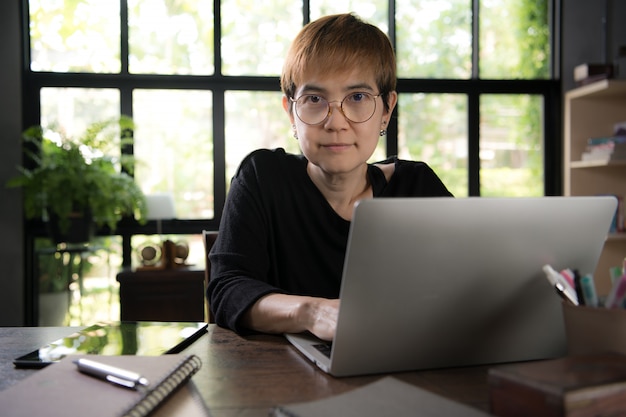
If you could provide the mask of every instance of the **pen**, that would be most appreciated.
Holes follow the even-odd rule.
[[[582,283],[582,278],[579,272],[576,268],[573,272],[574,279],[574,286],[577,297],[577,299],[580,305],[584,305],[586,304],[586,300],[584,296],[583,288]]]
[[[555,288],[560,295],[565,297],[575,305],[579,305],[579,304],[575,290],[569,283],[565,277],[551,267],[550,265],[546,264],[542,268],[548,280]]]
[[[137,373],[101,363],[89,359],[81,358],[74,361],[79,371],[120,386],[132,389],[136,389],[140,386],[148,386],[148,380]]]
[[[579,305],[578,300],[569,293],[566,289],[565,285],[561,282],[557,282],[554,286],[557,292],[564,300],[568,301],[574,305]]]

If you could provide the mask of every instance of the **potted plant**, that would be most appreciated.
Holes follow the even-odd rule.
[[[23,191],[25,217],[29,219],[42,219],[47,222],[56,243],[63,242],[81,243],[89,240],[89,235],[72,239],[71,225],[81,224],[89,229],[95,226],[107,226],[114,232],[119,221],[126,216],[131,216],[143,223],[147,213],[145,196],[131,175],[135,162],[132,156],[121,154],[120,149],[131,141],[132,121],[128,116],[117,119],[91,124],[82,136],[74,138],[66,137],[59,133],[36,126],[27,129],[23,134],[26,155],[32,160],[32,167],[19,166],[20,174],[8,181],[8,187],[22,187]],[[59,238],[54,235],[57,230],[63,237]]]

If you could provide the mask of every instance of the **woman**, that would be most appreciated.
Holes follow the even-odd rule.
[[[324,17],[305,26],[293,42],[286,58],[281,79],[284,107],[303,155],[286,154],[282,149],[255,151],[244,159],[233,179],[224,210],[218,239],[211,252],[211,280],[206,293],[217,324],[241,332],[247,330],[274,333],[309,331],[324,340],[333,340],[339,305],[339,289],[350,223],[355,202],[365,198],[424,196],[452,196],[436,175],[425,163],[399,160],[395,157],[376,164],[368,164],[380,137],[384,135],[397,100],[394,52],[388,38],[380,30],[349,13]]]

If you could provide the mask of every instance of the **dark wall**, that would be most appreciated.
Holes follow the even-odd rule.
[[[22,122],[21,104],[20,61],[20,27],[19,0],[0,1],[0,55],[3,61],[0,70],[0,233],[0,326],[24,325],[24,291],[22,214],[21,193],[14,189],[7,189],[4,185],[7,179],[16,174],[15,168],[21,161],[20,135]]]
[[[584,63],[596,63],[613,62],[617,54],[617,49],[621,46],[626,46],[626,1],[622,0],[562,0],[562,59],[561,76],[563,84],[563,92],[575,88],[573,77],[574,66]],[[603,21],[606,15],[606,28],[608,28],[606,37]],[[626,66],[626,59],[622,59],[622,66]],[[609,13],[604,13],[607,8]],[[622,70],[622,74],[626,71]]]

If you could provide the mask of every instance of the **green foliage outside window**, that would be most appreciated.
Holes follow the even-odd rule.
[[[285,0],[262,2],[250,0],[226,0],[219,2],[221,21],[219,51],[214,50],[216,32],[213,23],[215,2],[200,0],[128,0],[129,52],[129,74],[260,76],[278,76],[288,44],[302,25],[302,4]],[[548,20],[549,0],[479,0],[479,68],[472,68],[472,9],[470,0],[395,0],[395,36],[399,78],[468,80],[475,74],[481,79],[548,79],[550,75],[550,36]],[[60,2],[30,0],[31,68],[35,71],[106,73],[115,74],[121,72],[119,2],[106,0],[67,0]],[[180,218],[207,218],[213,216],[212,166],[194,161],[201,153],[207,161],[213,158],[213,137],[209,130],[213,108],[203,99],[196,102],[186,101],[178,124],[194,135],[181,135],[177,127],[159,128],[158,135],[136,136],[145,146],[137,146],[136,153],[148,149],[155,157],[136,156],[148,165],[140,171],[141,182],[148,192],[173,191],[167,187],[177,187],[177,210]],[[527,155],[524,163],[513,164],[509,153],[486,148],[496,158],[481,160],[481,195],[543,195],[543,102],[540,96],[517,95],[481,99],[481,150],[490,146],[515,146]],[[405,96],[398,105],[399,124],[398,153],[403,157],[424,160],[430,164],[458,196],[467,195],[467,98],[462,94],[412,94],[400,92]],[[289,134],[290,127],[279,103],[273,100],[233,100],[226,108],[226,142],[227,181],[241,151],[267,143],[298,150]],[[311,0],[310,19],[326,14],[352,11],[389,33],[387,1]],[[89,110],[89,106],[68,107],[67,103],[52,100],[42,111],[42,119],[51,118],[46,112],[51,108],[68,117]],[[133,102],[134,113],[153,115],[145,120],[165,121],[142,108],[139,100]],[[177,168],[158,178],[149,175],[174,163]],[[215,68],[214,56],[218,52],[222,68]],[[186,125],[208,121],[196,130]],[[207,172],[206,178],[196,175],[198,169]],[[227,92],[223,97],[238,96],[238,92]],[[250,113],[250,106],[259,107],[256,114]],[[259,123],[247,123],[256,118],[265,118]],[[153,146],[153,138],[165,146]],[[272,130],[259,132],[259,125]],[[159,101],[169,101],[166,94]],[[243,79],[242,92],[247,88]]]

